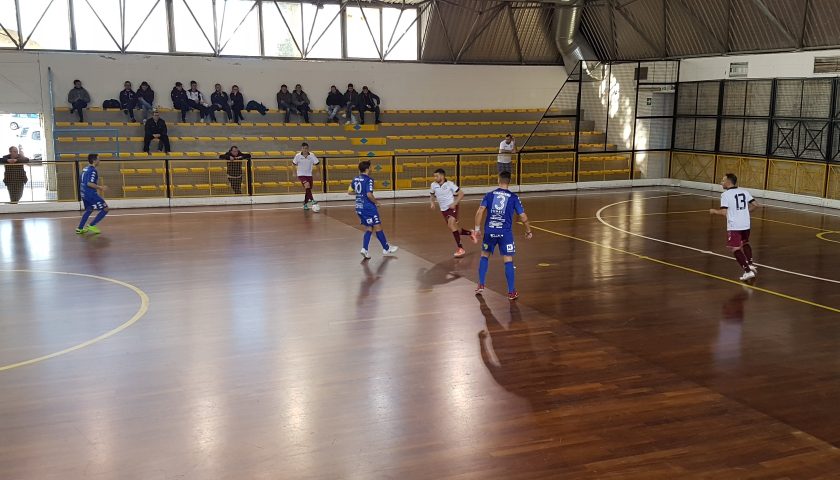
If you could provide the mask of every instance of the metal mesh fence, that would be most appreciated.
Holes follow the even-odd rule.
[[[327,192],[332,193],[342,193],[347,191],[351,184],[353,178],[359,175],[358,165],[361,161],[366,160],[371,162],[371,176],[374,180],[374,190],[389,191],[393,190],[393,186],[391,177],[392,169],[390,158],[364,157],[354,157],[352,158],[329,158],[326,163],[327,187]]]
[[[697,99],[697,115],[717,115],[721,84],[719,81],[712,81],[708,82],[701,82],[698,84]]]
[[[461,186],[489,186],[496,185],[498,173],[497,160],[497,155],[461,155],[460,170],[459,175]],[[512,182],[517,183],[516,174],[516,157],[514,156],[511,164]]]
[[[683,83],[679,84],[676,115],[693,115],[697,114],[697,105],[698,83]]]
[[[722,114],[725,116],[743,116],[745,113],[748,81],[727,81],[723,83],[723,97]]]
[[[578,182],[600,181],[615,180],[623,180],[631,178],[631,153],[595,154],[590,154],[582,153],[578,155]]]
[[[634,158],[634,179],[650,179],[667,178],[670,158],[671,153],[667,151],[661,152],[636,152]]]
[[[436,169],[441,168],[445,170],[450,179],[455,180],[457,172],[457,156],[453,155],[447,156],[409,156],[403,157],[399,156],[395,158],[395,173],[396,179],[395,186],[396,190],[407,190],[428,189],[433,181],[433,174]]]
[[[172,197],[209,197],[224,196],[247,195],[248,171],[247,162],[243,161],[209,160],[171,160],[169,173]]]
[[[752,80],[747,82],[746,106],[745,115],[749,116],[764,117],[769,117],[770,111],[773,80]]]
[[[251,166],[251,177],[253,181],[253,195],[270,195],[303,193],[304,189],[297,177],[297,168],[289,159],[253,159]],[[323,160],[321,158],[321,163],[313,169],[313,191],[321,192]]]
[[[672,118],[639,118],[636,123],[635,136],[635,150],[646,150],[671,149],[672,126],[673,124]]]
[[[552,152],[550,153],[525,153],[520,156],[521,168],[521,184],[542,184],[574,182],[575,154],[572,152]]]

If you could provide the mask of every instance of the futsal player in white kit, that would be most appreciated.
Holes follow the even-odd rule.
[[[434,180],[431,184],[430,191],[431,208],[435,210],[435,199],[442,214],[453,235],[457,248],[454,257],[459,258],[463,257],[466,253],[461,242],[461,235],[467,235],[472,239],[473,243],[477,243],[477,235],[473,232],[460,227],[458,219],[458,208],[460,203],[464,196],[464,193],[454,182],[447,180],[446,175],[444,170],[439,168],[434,173]]]
[[[721,207],[717,209],[710,209],[711,214],[725,216],[727,220],[727,245],[733,253],[736,260],[745,272],[740,278],[743,282],[756,278],[757,268],[753,263],[752,249],[749,243],[751,224],[750,213],[759,206],[749,192],[737,186],[737,175],[728,172],[722,179],[721,184],[724,190],[721,196]]]

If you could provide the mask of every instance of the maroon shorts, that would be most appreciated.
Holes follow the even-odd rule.
[[[745,244],[749,242],[750,234],[750,230],[745,230],[741,231],[728,231],[727,242],[727,246],[733,248],[741,248]]]
[[[454,208],[450,208],[441,212],[444,218],[447,223],[449,218],[454,218],[457,222],[458,218],[458,209],[459,208],[455,207]]]
[[[310,188],[313,186],[313,177],[311,176],[299,176],[298,178],[304,188],[306,188],[305,184],[309,182]]]

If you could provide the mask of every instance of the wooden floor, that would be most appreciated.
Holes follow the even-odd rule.
[[[473,295],[478,255],[470,242],[466,259],[452,260],[453,242],[440,216],[424,199],[402,200],[381,208],[386,233],[401,249],[396,259],[361,261],[356,216],[348,204],[334,204],[316,214],[279,206],[112,212],[99,237],[80,238],[72,233],[78,217],[66,213],[0,217],[0,479],[11,479],[617,479],[840,478],[840,232],[840,213],[780,203],[755,213],[753,243],[761,269],[754,287],[740,286],[738,265],[725,255],[724,219],[707,214],[717,200],[701,192],[651,189],[524,196],[525,206],[537,229],[530,243],[518,236],[517,279],[522,298],[513,305],[506,300],[501,260],[493,258],[484,300]],[[469,198],[464,217],[471,218],[477,200]],[[71,349],[33,364],[27,361]]]

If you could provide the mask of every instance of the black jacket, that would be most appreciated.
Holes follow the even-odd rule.
[[[338,91],[334,93],[330,92],[327,97],[326,104],[328,106],[341,106],[345,105],[344,96]]]
[[[120,91],[119,98],[120,104],[122,109],[128,109],[130,104],[136,97],[136,93],[131,90],[126,90],[124,89]]]
[[[211,95],[211,104],[225,106],[229,106],[229,95],[225,92],[216,92],[214,91]]]
[[[283,93],[282,91],[278,91],[276,97],[278,108],[280,108],[281,102],[283,102],[290,106],[293,106],[292,95],[290,91]]]
[[[233,108],[244,109],[244,98],[241,92],[236,93],[231,93],[229,97],[231,101]]]
[[[186,90],[182,89],[180,91],[176,88],[173,88],[170,95],[174,106],[186,105],[187,101],[187,97]]]
[[[0,158],[0,164],[5,165],[4,180],[7,183],[17,182],[26,183],[28,180],[25,169],[22,164],[28,163],[31,161],[26,157],[19,155],[15,163],[9,163],[10,155],[7,154]]]
[[[243,174],[242,167],[242,161],[246,161],[251,159],[251,154],[240,152],[239,155],[240,159],[232,159],[231,151],[229,151],[219,156],[220,159],[228,160],[227,167],[227,176],[231,178],[241,178]]]
[[[150,105],[154,106],[155,92],[150,88],[145,91],[141,88],[137,90],[136,95],[138,98],[142,98],[147,101]]]
[[[147,136],[151,136],[155,134],[166,135],[167,133],[167,127],[165,121],[160,117],[156,122],[153,118],[149,118],[145,123],[145,132]]]
[[[355,90],[351,91],[347,90],[344,94],[343,99],[345,104],[358,105],[360,96],[358,91]]]
[[[361,105],[373,107],[374,106],[379,106],[380,102],[380,98],[377,95],[370,91],[366,95],[364,92],[360,94],[358,104]]]

